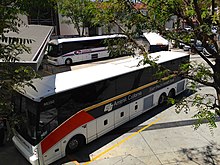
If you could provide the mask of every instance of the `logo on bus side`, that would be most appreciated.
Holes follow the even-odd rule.
[[[105,104],[104,112],[108,112],[112,110],[113,109],[113,105],[114,104],[110,103],[106,105]]]
[[[104,112],[110,112],[113,108],[113,107],[122,105],[128,101],[130,101],[137,98],[142,96],[142,91],[139,91],[139,92],[131,94],[122,98],[118,100],[116,100],[112,103],[110,103],[106,105],[105,104]]]

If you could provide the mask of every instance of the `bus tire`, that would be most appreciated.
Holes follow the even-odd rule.
[[[68,58],[65,60],[65,65],[71,65],[72,63],[72,59]]]
[[[170,98],[174,98],[176,94],[175,95],[175,90],[173,89],[171,89],[168,94],[169,99]]]
[[[159,98],[158,102],[158,106],[160,106],[164,104],[166,102],[167,98],[166,93],[162,93]]]
[[[176,94],[175,93],[175,89],[171,89],[168,94],[168,98],[173,99],[175,98]],[[170,101],[167,100],[168,105],[172,105],[173,103],[171,102],[174,102],[170,100]]]
[[[75,135],[77,136],[73,136],[69,141],[67,144],[66,149],[67,154],[72,153],[76,151],[81,148],[81,147],[85,145],[85,137],[82,135]]]

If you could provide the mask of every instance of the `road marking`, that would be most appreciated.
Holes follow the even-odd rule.
[[[161,119],[159,118],[157,119],[146,126],[142,128],[136,132],[135,132],[127,137],[123,139],[109,148],[99,154],[93,158],[89,161],[83,164],[83,165],[87,165],[94,161],[106,153],[119,146],[120,145],[133,137],[144,130],[156,123]]]
[[[71,161],[76,165],[81,165],[76,161]]]

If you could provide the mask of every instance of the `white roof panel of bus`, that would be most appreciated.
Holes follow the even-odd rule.
[[[83,41],[89,40],[102,39],[110,38],[119,37],[125,37],[125,35],[118,34],[114,34],[112,35],[104,35],[100,36],[84,37],[68,38],[63,38],[51,40],[49,43],[57,44],[66,42],[70,42]]]
[[[147,39],[151,46],[152,45],[168,45],[168,40],[167,40],[158,34],[153,32],[149,32],[151,33],[143,33],[144,37]]]
[[[131,71],[137,70],[140,68],[149,66],[149,64],[148,64],[144,66],[142,65],[138,66],[139,62],[140,62],[141,58],[135,58],[131,57],[123,60],[119,60],[112,62],[104,64],[98,64],[98,65],[80,69],[70,71],[44,77],[41,79],[35,79],[33,80],[34,84],[32,84],[36,87],[37,91],[30,87],[25,87],[25,91],[26,91],[24,95],[34,100],[39,101],[43,98],[54,94],[57,93],[89,84],[95,82],[103,80],[108,78],[113,77],[130,72]],[[185,53],[166,51],[162,52],[152,53],[150,55],[153,57],[158,57],[159,55],[159,59],[156,63],[161,63],[167,61],[185,56],[189,55]]]

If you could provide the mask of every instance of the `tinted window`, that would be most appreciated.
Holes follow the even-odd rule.
[[[101,47],[105,47],[104,41],[100,39],[96,40],[94,40],[84,41],[82,42],[83,46],[84,49],[88,49]]]
[[[110,80],[107,80],[98,82],[74,89],[70,91],[64,92],[57,95],[56,96],[56,107],[58,111],[58,122],[61,123],[79,111],[87,107],[95,104],[115,96],[115,83],[114,79]]]
[[[82,42],[65,42],[61,44],[60,47],[60,48],[62,52],[62,54],[68,53],[76,50],[80,50],[83,49],[83,45]]]
[[[114,97],[116,94],[116,80],[115,78],[111,78],[113,79],[106,80],[99,82],[96,83],[96,89],[97,101],[101,101]]]
[[[171,61],[166,62],[162,64],[164,67],[173,71],[176,71],[180,69],[179,66],[182,64],[187,63],[188,59],[188,57],[183,57],[183,59],[182,57],[180,61],[180,59],[176,59]]]
[[[117,95],[124,93],[131,90],[135,88],[135,84],[134,84],[136,76],[135,72],[132,73],[123,75],[122,75],[117,78],[116,87]]]
[[[47,52],[48,50],[47,54],[48,56],[57,57],[59,56],[61,52],[59,51],[58,46],[59,45],[48,44]]]
[[[149,68],[144,68],[138,71],[136,79],[136,81],[139,85],[137,86],[142,86],[151,82],[155,80],[157,78],[155,78],[153,70],[155,70],[151,67],[147,67]]]
[[[58,111],[58,123],[60,124],[74,114],[83,107],[83,104],[79,103],[75,100],[75,93],[71,91],[67,91],[69,92],[64,92],[57,95],[56,96],[56,107]]]

